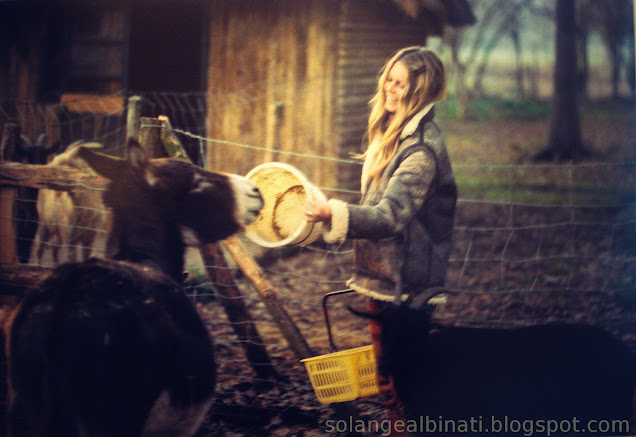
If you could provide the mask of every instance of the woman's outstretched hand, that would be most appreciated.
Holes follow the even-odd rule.
[[[331,209],[328,203],[322,200],[316,198],[309,195],[305,203],[305,219],[309,222],[316,222],[327,221],[331,219]]]

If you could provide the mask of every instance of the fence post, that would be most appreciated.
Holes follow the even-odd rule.
[[[142,96],[129,96],[127,104],[127,117],[126,138],[138,138],[140,129],[140,123],[142,104]]]
[[[0,264],[10,264],[15,263],[17,257],[15,240],[16,230],[13,220],[13,204],[18,188],[5,186],[0,186],[0,248]]]
[[[178,138],[172,130],[169,118],[163,114],[157,117],[162,123],[161,136],[161,140],[163,147],[169,157],[191,162],[191,161]]]
[[[16,227],[13,221],[13,208],[14,202],[17,192],[17,187],[11,186],[0,186],[0,263],[9,264],[15,263],[17,259],[16,234]],[[0,144],[0,160],[9,160],[16,157],[15,156],[20,139],[19,127],[12,123],[6,123],[3,130],[2,140]]]
[[[311,357],[315,355],[291,318],[280,302],[271,283],[265,278],[260,267],[252,258],[236,236],[230,236],[222,242],[246,276],[252,283],[287,341],[299,360]]]
[[[235,333],[240,340],[243,347],[248,361],[259,378],[270,378],[278,374],[270,359],[264,344],[238,289],[227,285],[221,285],[218,289],[220,301]],[[154,151],[152,157],[169,156],[190,161],[178,139],[171,130],[168,116],[160,116],[156,118],[142,118],[139,140],[145,151]],[[217,279],[224,284],[231,284],[229,275],[217,275],[215,270],[206,266],[222,267],[217,271],[225,271],[223,267],[227,267],[225,260],[217,245],[213,243],[200,247],[200,253],[206,267],[206,271],[211,281]]]
[[[161,131],[163,124],[161,120],[157,118],[145,117],[141,117],[139,133],[139,142],[140,144],[147,154],[153,158],[162,158],[169,157],[161,141]]]
[[[280,132],[282,127],[285,107],[284,102],[275,102],[271,107],[267,114],[267,125],[265,143],[266,151],[264,157],[264,162],[270,162],[277,159],[280,146]]]
[[[210,280],[215,283],[219,299],[235,333],[244,349],[248,361],[258,377],[266,379],[277,376],[277,372],[271,361],[261,337],[252,319],[239,289],[232,285],[233,277],[227,268],[227,264],[220,245],[212,243],[200,248],[200,253]]]

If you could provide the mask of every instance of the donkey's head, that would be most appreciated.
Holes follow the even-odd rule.
[[[186,162],[174,159],[149,159],[137,141],[130,139],[127,146],[126,159],[109,156],[79,145],[77,152],[96,172],[110,181],[104,195],[104,202],[112,211],[112,224],[107,251],[108,257],[136,262],[154,261],[165,272],[175,276],[180,275],[183,262],[183,245],[197,246],[217,241],[229,236],[256,219],[263,202],[258,190],[250,181],[240,176],[210,172]]]

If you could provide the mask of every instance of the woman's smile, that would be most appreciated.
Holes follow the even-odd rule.
[[[391,68],[384,83],[385,105],[385,109],[387,112],[394,113],[397,111],[398,105],[405,92],[406,85],[408,81],[409,70],[402,62],[398,61]]]

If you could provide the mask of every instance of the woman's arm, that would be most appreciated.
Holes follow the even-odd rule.
[[[390,237],[401,232],[420,208],[426,198],[437,169],[435,159],[428,150],[420,150],[412,153],[402,161],[391,177],[379,203],[373,206],[361,206],[349,204],[332,198],[326,203],[313,200],[306,204],[307,219],[313,221],[324,221],[327,232],[322,236],[327,243],[343,242],[347,238],[360,238],[373,239]]]

